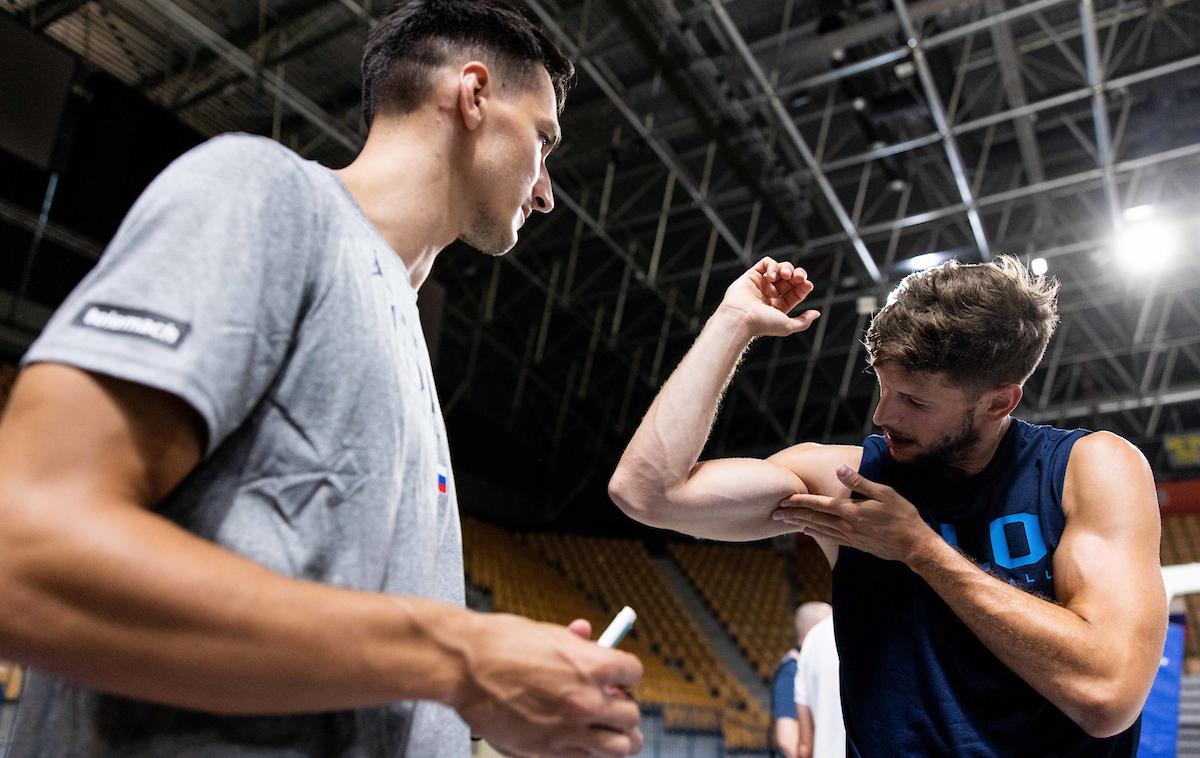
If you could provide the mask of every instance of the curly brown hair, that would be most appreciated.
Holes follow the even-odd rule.
[[[887,304],[873,319],[864,340],[870,365],[891,364],[913,373],[943,373],[952,383],[980,390],[1006,383],[1024,384],[1040,362],[1058,321],[1057,308],[1058,281],[1040,276],[1034,278],[1015,257],[1003,255],[988,263],[964,265],[952,260],[933,268],[910,274],[890,293]]]

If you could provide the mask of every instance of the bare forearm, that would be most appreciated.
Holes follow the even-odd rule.
[[[776,719],[774,726],[774,745],[776,750],[786,758],[796,758],[799,739],[799,733],[796,719],[786,718]]]
[[[191,535],[151,513],[123,504],[96,506],[86,528],[68,528],[31,515],[37,504],[3,508],[8,519],[0,553],[0,582],[8,607],[0,619],[0,649],[2,653],[87,687],[176,706],[223,713],[280,713],[352,708],[411,698],[448,701],[453,695],[461,665],[452,634],[472,623],[469,612],[432,601],[362,593],[286,578]],[[70,508],[57,504],[69,520]]]
[[[814,736],[814,726],[811,711],[806,705],[797,704],[798,722],[797,737],[795,751],[797,758],[810,758],[813,752]]]
[[[1116,652],[1116,642],[1074,612],[1012,586],[982,571],[949,545],[937,538],[929,540],[927,547],[907,561],[911,569],[922,577],[991,652],[1027,683],[1085,729],[1094,732],[1114,731],[1098,724],[1112,721],[1112,693],[1124,676]],[[1124,720],[1131,722],[1140,705]]]
[[[812,309],[794,317],[787,315],[813,290],[804,270],[767,258],[762,259],[729,286],[719,307],[652,404],[621,459],[609,485],[609,496],[628,516],[649,525],[717,539],[736,540],[759,539],[790,531],[786,525],[771,521],[770,515],[782,499],[808,490],[795,471],[776,462],[753,459],[722,459],[698,464],[722,396],[742,354],[754,336],[784,337],[806,330],[820,314]]]
[[[626,449],[618,468],[616,478],[629,481],[637,492],[649,490],[665,491],[684,482],[697,462],[711,429],[720,400],[742,355],[751,341],[737,313],[720,308],[709,320],[692,347],[660,391]]]
[[[610,497],[630,516],[646,524],[704,538],[737,541],[765,539],[792,531],[790,527],[768,517],[783,497],[808,490],[797,475],[784,466],[758,459],[720,459],[697,463],[713,423],[720,398],[750,338],[740,318],[734,309],[720,309],[710,320],[687,355],[659,393],[628,446],[609,485]]]

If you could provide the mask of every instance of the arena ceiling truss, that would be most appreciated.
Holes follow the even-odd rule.
[[[558,211],[529,225],[516,250],[495,261],[455,249],[441,258],[434,275],[447,289],[438,372],[447,414],[482,413],[517,437],[575,451],[570,460],[547,453],[578,485],[555,496],[564,505],[589,482],[602,481],[622,444],[733,278],[764,254],[803,265],[817,285],[810,301],[825,314],[808,334],[755,343],[731,386],[707,454],[759,456],[800,440],[854,442],[870,431],[876,384],[865,368],[860,339],[871,315],[904,272],[936,259],[987,260],[1003,252],[1040,260],[1061,283],[1062,323],[1042,366],[1030,381],[1019,413],[1031,421],[1112,429],[1136,441],[1160,465],[1162,433],[1200,429],[1200,7],[1196,0],[865,0],[524,0],[527,10],[576,61],[579,76],[563,117],[564,144],[551,163]],[[271,135],[309,157],[337,166],[349,161],[364,137],[358,110],[358,57],[364,37],[385,4],[356,0],[0,0],[0,8],[136,88],[204,134],[241,130]],[[1149,208],[1183,240],[1177,256],[1153,273],[1154,249],[1126,269],[1115,258],[1112,239],[1143,223]],[[95,256],[103,244],[50,225],[46,230],[79,254]],[[4,207],[8,223],[32,224],[28,209]]]

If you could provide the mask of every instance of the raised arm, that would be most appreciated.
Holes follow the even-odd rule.
[[[151,508],[198,464],[204,442],[203,423],[187,404],[167,393],[53,364],[36,364],[20,375],[0,427],[0,595],[7,605],[0,617],[0,653],[88,688],[169,705],[226,714],[296,713],[362,707],[407,699],[436,700],[452,706],[481,734],[514,750],[557,753],[564,739],[596,749],[598,755],[623,755],[640,749],[637,706],[606,687],[633,687],[642,673],[636,658],[585,642],[565,628],[498,614],[485,616],[431,600],[359,592],[288,578],[194,536],[154,513]]]
[[[787,316],[813,289],[803,270],[765,258],[728,287],[724,299],[674,373],[663,386],[626,449],[608,487],[611,498],[631,517],[646,524],[699,536],[735,541],[760,539],[792,530],[768,517],[780,500],[795,492],[806,492],[805,484],[792,470],[769,461],[753,459],[729,459],[697,463],[715,418],[718,405],[740,359],[751,341],[758,336],[785,336],[806,330],[819,314],[812,309],[794,317]]]

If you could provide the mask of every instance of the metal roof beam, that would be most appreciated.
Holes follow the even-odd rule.
[[[908,47],[901,47],[868,59],[794,82],[777,85],[777,94],[784,99],[801,92],[904,60],[909,54]],[[923,42],[926,51],[941,46],[949,42],[1015,18],[1039,12],[1053,6],[1065,4],[1069,0],[1039,0],[1035,2],[1026,3],[1000,14],[990,15],[977,21],[926,38]],[[1130,20],[1141,18],[1150,13],[1148,6],[1103,11],[1097,18],[1097,29],[1113,27]],[[1016,42],[1016,52],[1025,53],[1042,46],[1046,36],[1044,32]],[[991,52],[967,63],[968,70],[997,64],[997,56]],[[625,88],[626,97],[632,101],[639,97],[644,85],[639,84]],[[1055,30],[1064,39],[1071,39],[1080,34],[1079,25],[1075,24],[1068,30]],[[672,122],[661,125],[660,130],[667,133],[678,131],[682,122]],[[752,105],[762,100],[764,96],[756,94],[742,99],[743,104]],[[914,20],[920,20],[919,5],[913,5],[910,9]],[[796,120],[801,123],[820,116],[799,115]],[[750,43],[751,49],[755,51],[765,46],[762,42]],[[927,144],[938,141],[935,134],[924,139],[931,140]],[[822,165],[825,170],[829,171],[829,165]],[[1083,97],[1091,93],[1088,89]]]
[[[975,207],[982,208],[998,204],[1014,199],[1032,196],[1062,188],[1074,186],[1104,178],[1104,171],[1098,168],[980,197],[975,200]],[[967,205],[960,203],[946,206],[905,217],[859,228],[859,233],[864,237],[889,232],[896,228],[915,226],[962,213],[967,210]],[[1114,176],[1158,164],[1192,157],[1200,153],[1200,143],[1191,144],[1114,164],[1112,170]],[[846,242],[845,234],[832,234],[824,237],[811,239],[808,244],[813,247],[826,246]]]
[[[942,142],[957,187],[967,214],[980,256],[985,260],[991,259],[991,251],[966,172],[958,145],[947,119],[944,108],[917,31],[910,16],[905,0],[894,0],[894,6],[911,49],[913,61],[926,96],[927,103]]]
[[[978,202],[983,207],[1012,202],[1042,194],[1060,193],[1100,179],[1099,171],[1094,169],[1057,180],[1044,182],[1037,186],[1021,187],[980,198]],[[951,216],[961,211],[961,205],[950,206],[946,209],[934,209],[935,219],[923,218],[927,214],[905,215],[903,202],[894,221],[869,226],[864,232],[873,236],[887,232],[891,237],[888,251],[893,252],[898,238],[897,233],[910,226]],[[1200,143],[1168,151],[1125,162],[1115,167],[1117,174],[1132,173],[1165,162],[1190,158],[1200,153]],[[1076,253],[1089,247],[1098,248],[1104,243],[1100,240],[1089,239],[1027,252],[1031,256],[1048,258]],[[664,284],[681,283],[695,278],[700,270],[694,269],[674,273],[661,279]],[[710,266],[710,274],[718,274],[731,269],[733,264],[723,263]],[[762,253],[775,257],[788,254],[786,250],[765,249]],[[817,238],[812,244],[828,245],[828,238]],[[848,298],[867,293],[857,291]],[[841,296],[836,302],[842,302]]]
[[[1007,24],[997,24],[990,27],[990,35],[1000,66],[1001,79],[1009,108],[1018,108],[1029,104],[1022,77],[1020,57],[1016,50],[1011,30]],[[1032,183],[1041,182],[1045,177],[1032,119],[1028,114],[1014,118],[1014,127],[1019,150],[1028,180]],[[988,0],[988,11],[997,16],[1004,6],[1002,0]]]
[[[1083,100],[1093,96],[1094,90],[1090,87],[1084,87],[993,114],[957,124],[951,130],[957,136],[980,130],[995,124],[1024,118],[1040,112]],[[827,172],[847,168],[884,157],[894,156],[936,143],[940,137],[936,132],[900,143],[886,146],[828,162],[821,167]],[[1130,86],[1200,66],[1200,54],[1136,72],[1104,82],[1100,86],[1105,92],[1121,90]]]
[[[930,50],[977,32],[1005,25],[1011,20],[1035,13],[1065,3],[1069,0],[1037,0],[1033,2],[1023,3],[1016,8],[999,13],[990,14],[979,20],[965,25],[924,39],[921,44],[925,50]],[[780,87],[779,94],[784,97],[805,90],[829,84],[904,60],[910,53],[910,47],[900,47],[858,62],[800,80]],[[912,22],[918,22],[930,14],[918,13],[918,5],[906,9]],[[903,32],[903,21],[898,25]],[[890,31],[896,31],[894,26]]]
[[[621,95],[616,87],[574,40],[564,30],[540,0],[526,0],[526,4],[538,17],[545,29],[574,61],[576,65],[587,73],[622,115],[633,127],[664,165],[677,176],[677,181],[718,231],[720,235],[747,267],[755,262],[745,248],[742,240],[738,238],[711,205],[689,173],[679,162],[672,149],[657,138]]]
[[[40,0],[26,11],[27,22],[30,28],[36,31],[40,31],[56,21],[75,12],[85,5],[90,0]]]
[[[734,23],[725,10],[721,0],[710,0],[710,5],[725,34],[732,43],[768,101],[771,112],[809,170],[855,251],[861,269],[877,284],[881,279],[881,275],[870,253],[855,226],[819,165],[812,151],[787,112],[771,84]]]
[[[271,45],[259,46],[257,39],[248,52],[257,60],[261,60],[261,65],[264,69],[273,68],[346,33],[360,25],[356,19],[348,19],[337,23],[322,21],[311,23],[297,22],[297,28],[309,30],[320,30],[315,33],[295,36],[281,46]],[[191,108],[247,79],[247,75],[240,71],[227,75],[209,71],[205,82],[196,90],[174,99],[170,104],[171,111],[179,112]],[[328,14],[330,6],[325,6],[317,12],[323,16]],[[275,49],[271,54],[263,55],[257,51]],[[200,79],[196,76],[189,78]]]
[[[1120,229],[1122,222],[1122,209],[1113,172],[1113,145],[1109,128],[1105,90],[1103,86],[1104,75],[1099,58],[1099,48],[1092,0],[1079,0],[1079,11],[1086,65],[1088,84],[1092,94],[1092,106],[1097,160],[1103,175],[1104,189],[1114,230]]]
[[[357,153],[363,141],[359,135],[338,123],[336,119],[311,100],[270,71],[263,68],[250,56],[216,32],[169,0],[150,0],[147,4],[182,31],[191,36],[247,76],[259,78],[267,89],[289,107],[345,148]]]
[[[807,235],[802,223],[804,217],[794,205],[801,192],[771,179],[778,166],[774,132],[755,123],[753,116],[731,93],[721,71],[712,61],[696,35],[671,3],[654,10],[627,0],[608,4],[639,44],[642,52],[659,73],[654,81],[665,85],[692,115],[692,124],[708,142],[705,152],[705,165],[699,185],[702,196],[709,197],[713,159],[719,155],[726,169],[724,175],[737,181],[753,193],[759,211],[753,213],[752,227],[765,216],[800,241]],[[746,248],[754,249],[755,230],[751,227],[744,235]],[[707,63],[699,67],[681,66],[683,60],[701,60]],[[670,140],[656,129],[657,139],[665,142]],[[687,163],[679,153],[675,153],[675,161]],[[682,73],[686,68],[694,74],[688,78]]]
[[[257,59],[261,59],[264,51],[272,48],[276,40],[294,33],[305,25],[315,27],[329,23],[332,19],[328,17],[330,5],[324,0],[303,0],[290,18],[278,18],[274,24],[264,28],[261,23],[265,20],[261,15],[254,24],[227,31],[222,35],[231,43]],[[202,48],[195,62],[184,60],[175,65],[169,65],[142,78],[135,86],[143,92],[183,77],[199,77],[215,73],[212,69],[223,61],[220,55],[208,48]]]

